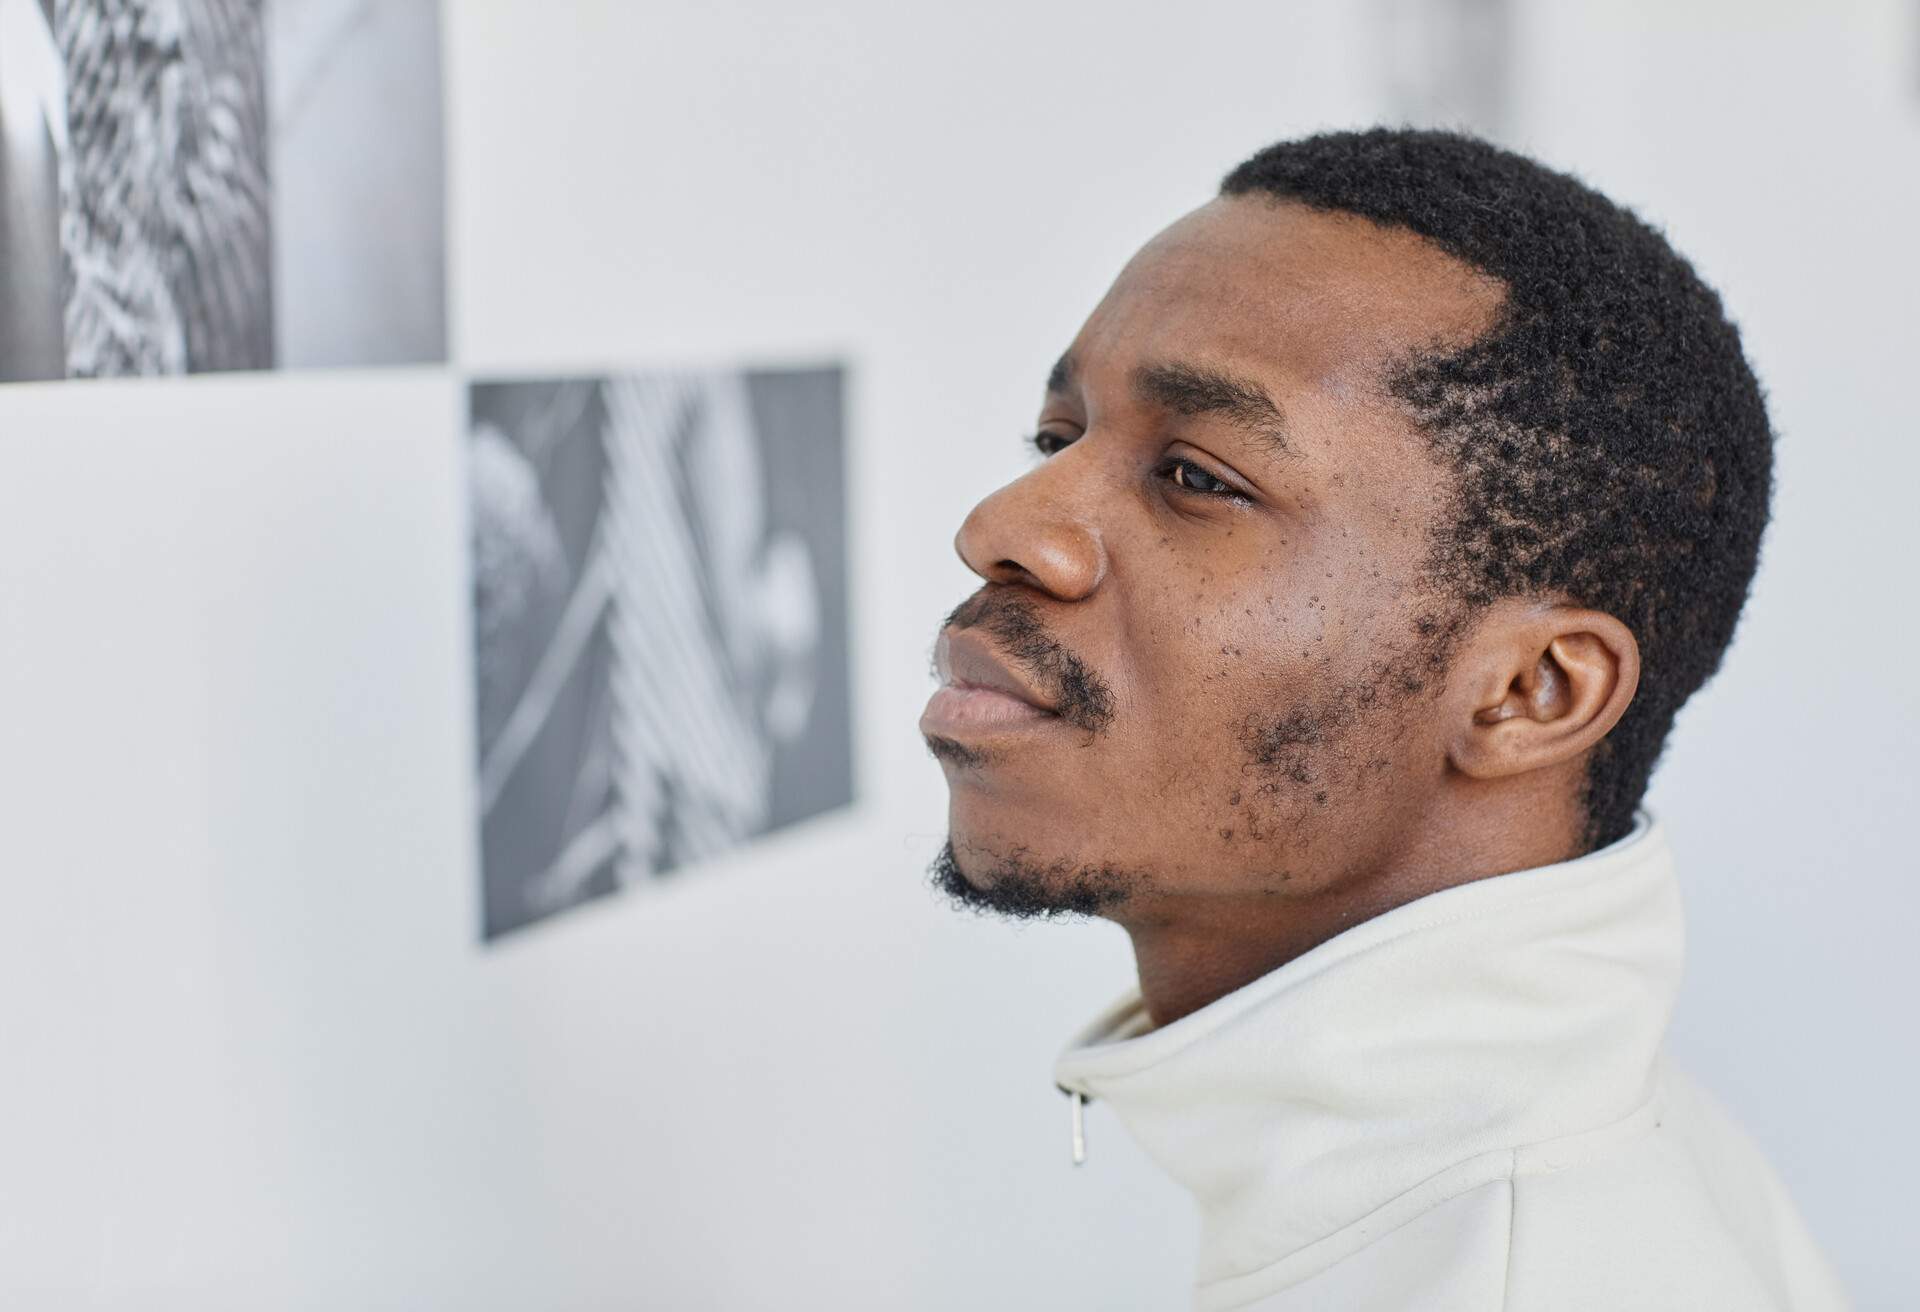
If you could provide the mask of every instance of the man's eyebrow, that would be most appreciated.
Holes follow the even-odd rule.
[[[1278,405],[1257,382],[1216,367],[1176,362],[1142,366],[1133,373],[1134,390],[1140,398],[1184,416],[1218,414],[1247,431],[1261,447],[1277,457],[1298,458],[1300,453],[1288,441],[1284,416]]]

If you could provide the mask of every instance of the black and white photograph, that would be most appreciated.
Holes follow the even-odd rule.
[[[842,373],[836,368],[785,372],[711,371],[475,384],[471,389],[470,480],[483,938],[492,939],[587,900],[659,878],[852,799],[843,480]]]
[[[444,148],[438,5],[432,0],[0,0],[0,381],[431,363],[446,359]]]

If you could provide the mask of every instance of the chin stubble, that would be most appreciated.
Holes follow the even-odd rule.
[[[951,839],[945,842],[928,867],[929,882],[958,908],[1020,920],[1107,915],[1130,899],[1144,880],[1137,874],[1099,866],[1077,866],[1064,860],[1042,865],[1029,859],[1025,848],[994,858],[984,887],[974,885],[959,868]]]

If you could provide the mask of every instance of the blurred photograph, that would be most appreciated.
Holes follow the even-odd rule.
[[[0,381],[435,362],[446,357],[443,168],[438,6],[431,0],[3,0],[0,14]]]
[[[837,369],[797,372],[716,372],[484,383],[473,386],[470,455],[477,735],[485,937],[493,938],[586,900],[671,874],[782,826],[851,801],[842,470],[841,378]]]

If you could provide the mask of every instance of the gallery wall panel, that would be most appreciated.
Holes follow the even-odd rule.
[[[877,976],[903,977],[913,965],[910,936],[856,944],[797,930],[824,913],[857,933],[861,914],[925,911],[891,844],[856,825],[808,823],[679,867],[646,897],[612,898],[491,947],[481,943],[467,385],[445,369],[28,384],[0,388],[0,717],[0,822],[10,910],[0,921],[0,1024],[10,1072],[0,1091],[0,1306],[42,1309],[594,1308],[665,1298],[670,1306],[751,1305],[767,1269],[729,1262],[744,1231],[777,1271],[812,1261],[851,1306],[885,1306],[911,1252],[883,1252],[853,1271],[826,1266],[838,1238],[895,1224],[902,1145],[918,1123],[907,1066],[887,1060],[886,1009],[843,1005]],[[795,434],[837,435],[838,369],[723,370],[712,379],[749,388],[756,434],[836,488],[832,451]],[[763,543],[827,510],[808,480],[770,458]],[[856,1078],[775,1080],[772,1071],[809,1071],[822,1051],[867,1055]],[[736,496],[740,468],[707,452],[705,495]],[[767,822],[821,796],[773,787]],[[822,681],[810,716],[835,703]]]

